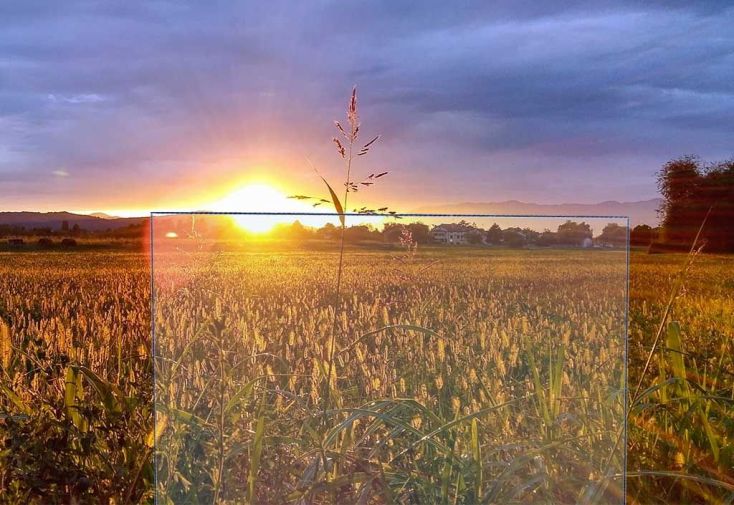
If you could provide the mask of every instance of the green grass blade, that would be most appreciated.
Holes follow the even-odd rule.
[[[329,184],[324,177],[321,177],[323,181],[327,187],[330,193],[334,207],[339,216],[340,221],[342,226],[345,226],[345,219],[344,210],[342,205],[338,197],[332,188]]]
[[[474,494],[477,498],[481,496],[482,490],[482,477],[483,479],[482,471],[481,448],[479,440],[478,421],[476,418],[471,421],[471,445],[472,455],[476,468],[476,474],[474,483]]]
[[[248,503],[253,504],[254,502],[256,480],[258,475],[262,451],[265,428],[265,417],[263,413],[261,413],[257,421],[256,428],[251,453],[248,477]]]

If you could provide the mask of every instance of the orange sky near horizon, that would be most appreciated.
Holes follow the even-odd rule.
[[[56,203],[51,198],[46,205],[30,209],[20,209],[46,212],[63,210],[85,214],[99,212],[122,217],[146,216],[152,212],[179,211],[259,212],[328,212],[334,209],[323,204],[315,208],[309,203],[285,199],[291,195],[307,195],[319,198],[329,197],[327,188],[312,170],[312,181],[305,181],[296,174],[285,175],[285,169],[261,166],[242,171],[245,175],[231,175],[232,170],[226,170],[222,173],[208,170],[196,176],[180,179],[152,187],[148,191],[131,194],[114,194],[101,197],[97,194],[91,194],[81,202],[71,204],[67,201]],[[358,196],[350,195],[360,206],[372,203],[378,195],[374,192],[363,192]],[[258,195],[257,188],[274,190],[270,194]],[[333,186],[336,192],[342,185],[334,176]],[[274,197],[275,191],[283,198],[270,202],[267,196]]]
[[[152,212],[179,211],[280,212],[334,212],[333,206],[322,203],[316,207],[306,201],[295,204],[293,200],[268,201],[251,192],[238,199],[234,198],[237,193],[251,186],[272,188],[284,196],[301,195],[329,199],[329,191],[319,176],[324,175],[342,200],[345,176],[343,162],[328,142],[326,148],[315,155],[317,170],[306,156],[296,161],[284,155],[266,155],[266,146],[260,146],[262,153],[255,160],[216,160],[200,170],[185,172],[173,179],[165,176],[152,176],[143,190],[129,191],[126,185],[118,185],[115,190],[102,193],[92,188],[79,197],[78,186],[72,199],[65,188],[80,184],[73,173],[56,176],[58,183],[56,190],[40,205],[29,208],[2,208],[4,202],[0,202],[0,210],[29,210],[43,212],[66,211],[85,214],[100,212],[119,217],[147,216]],[[427,183],[424,191],[409,193],[400,190],[407,184],[396,169],[375,184],[350,194],[347,211],[365,206],[377,208],[386,206],[397,207],[404,211],[430,202],[431,198],[425,198],[433,185]],[[351,181],[358,182],[385,165],[359,159],[354,162]]]
[[[264,212],[305,214],[302,216],[234,216],[234,220],[244,230],[255,233],[266,233],[279,224],[290,224],[296,219],[306,226],[319,228],[327,223],[338,225],[339,221],[326,186],[312,169],[313,180],[306,191],[301,184],[294,183],[298,178],[277,177],[279,170],[261,166],[248,171],[247,175],[220,182],[209,180],[190,180],[178,181],[178,188],[156,198],[154,206],[146,207],[138,206],[72,209],[68,211],[83,214],[90,214],[100,212],[113,216],[124,217],[148,216],[152,212],[195,212],[199,211],[229,213]],[[385,204],[374,204],[379,193],[363,187],[363,191],[349,193],[347,213],[353,212],[353,205],[379,208]],[[368,224],[380,227],[386,218],[371,216],[351,216],[349,225]],[[330,182],[342,202],[344,197],[343,183]],[[305,216],[314,213],[328,213],[334,216]],[[288,198],[295,195],[308,195],[311,199]]]

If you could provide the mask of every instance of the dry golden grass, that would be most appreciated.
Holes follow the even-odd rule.
[[[151,499],[152,374],[149,334],[149,271],[144,255],[116,252],[0,254],[0,347],[3,360],[0,376],[0,503],[138,503]],[[406,427],[424,432],[488,403],[513,398],[518,390],[536,393],[521,343],[512,338],[527,324],[528,334],[556,338],[577,325],[599,336],[617,311],[599,291],[604,284],[583,278],[592,291],[576,290],[567,301],[554,288],[595,270],[581,265],[564,272],[569,252],[541,252],[535,257],[533,270],[522,269],[511,250],[489,260],[441,258],[426,279],[417,263],[411,276],[390,276],[391,262],[375,253],[359,254],[345,266],[346,320],[341,323],[336,371],[337,400],[344,409],[366,397],[392,399],[415,395],[427,408],[388,403],[369,407],[407,421]],[[367,417],[349,426],[332,422],[345,412],[309,419],[292,413],[320,413],[326,375],[317,364],[324,351],[313,342],[330,334],[328,302],[309,295],[319,291],[325,298],[333,284],[333,265],[321,265],[310,258],[291,255],[278,272],[264,258],[258,267],[269,272],[267,279],[249,274],[242,264],[230,267],[240,280],[223,282],[216,295],[232,301],[223,308],[238,315],[223,328],[227,343],[236,334],[239,354],[260,354],[241,376],[223,366],[233,381],[259,376],[236,409],[239,420],[222,445],[230,450],[238,436],[246,444],[241,446],[243,496],[260,497],[274,481],[292,485],[315,458],[300,457],[324,441],[324,433],[334,433],[333,446],[345,450],[345,459],[329,470],[342,493],[383,496],[379,480],[413,474],[415,483],[449,497],[458,489],[485,494],[495,482],[499,464],[528,453],[526,449],[555,434],[543,429],[542,396],[531,396],[521,424],[508,408],[497,409],[494,415],[468,420],[433,437],[436,443],[416,450],[445,457],[419,459],[413,468],[397,460],[393,472],[374,480],[377,465],[357,466],[371,450],[384,462],[385,454],[398,452],[405,436],[392,446],[376,444],[384,425],[365,438]],[[651,393],[644,409],[634,412],[630,422],[628,498],[631,503],[717,503],[732,497],[732,471],[734,349],[732,345],[734,261],[731,257],[701,256],[688,276],[685,292],[674,305],[672,318],[680,324],[684,362],[692,390],[699,392],[719,450],[717,462],[698,417],[678,408],[677,388]],[[630,383],[635,384],[675,273],[683,260],[679,255],[652,255],[632,254],[630,329]],[[405,328],[376,334],[354,344],[348,336],[409,320],[453,338],[446,342]],[[643,386],[647,387],[674,378],[672,351],[663,348]],[[161,323],[182,325],[181,334],[191,331],[176,310],[213,306],[193,293],[162,315]],[[190,406],[196,374],[187,370],[172,395],[183,406]],[[506,445],[501,453],[492,449],[521,426],[528,428],[521,446]],[[212,491],[215,472],[201,467],[203,481]],[[314,496],[333,497],[333,486],[314,487]],[[165,437],[182,420],[173,418],[158,435]],[[289,367],[262,352],[282,351]],[[573,383],[590,369],[574,365]],[[210,379],[214,361],[207,363],[199,376]],[[524,481],[516,477],[505,481],[510,492]],[[536,310],[519,309],[519,301],[531,299]],[[550,377],[546,368],[540,377],[546,392]],[[258,289],[264,298],[239,296]],[[217,397],[206,407],[217,413]],[[274,436],[296,432],[294,440]],[[556,307],[569,307],[552,319]],[[305,371],[302,377],[292,373],[291,367]],[[440,465],[435,476],[428,463]],[[527,469],[540,463],[526,459]],[[456,321],[450,314],[467,314]],[[547,468],[555,458],[544,457]],[[310,283],[293,287],[299,279]]]
[[[623,418],[622,376],[626,261],[623,252],[526,252],[500,253],[467,249],[451,252],[436,250],[400,263],[389,253],[351,253],[344,265],[340,303],[335,308],[333,272],[338,262],[338,253],[158,255],[156,260],[159,405],[169,424],[162,438],[161,492],[180,500],[211,501],[212,496],[234,503],[245,494],[249,475],[253,496],[271,504],[304,499],[324,503],[400,501],[406,503],[471,503],[496,500],[571,503],[609,470],[606,465]],[[329,375],[329,344],[335,328],[335,365]],[[623,459],[619,453],[611,461],[611,473],[620,473]],[[252,476],[254,448],[257,444],[257,472]],[[606,497],[618,486],[611,482]]]

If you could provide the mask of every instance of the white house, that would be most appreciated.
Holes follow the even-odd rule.
[[[435,227],[431,230],[431,235],[434,241],[436,242],[448,244],[467,244],[467,233],[476,230],[472,227],[460,224],[449,223],[451,224],[442,224]]]

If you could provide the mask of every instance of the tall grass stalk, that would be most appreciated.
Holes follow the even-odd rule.
[[[336,286],[335,291],[334,320],[327,350],[328,354],[328,370],[326,380],[326,386],[324,406],[325,410],[329,408],[331,387],[331,379],[333,374],[338,320],[337,316],[339,312],[344,263],[345,234],[346,230],[346,218],[344,210],[348,208],[348,199],[351,182],[351,173],[353,158],[353,146],[358,134],[359,128],[356,88],[354,86],[347,110],[348,121],[350,128],[349,134],[344,136],[348,142],[348,149],[345,157],[343,147],[338,149],[345,161],[345,172],[343,206],[338,204],[338,199],[334,198],[334,191],[324,180],[332,196],[336,210],[340,215],[341,227],[339,257]],[[337,139],[337,146],[340,145]]]

